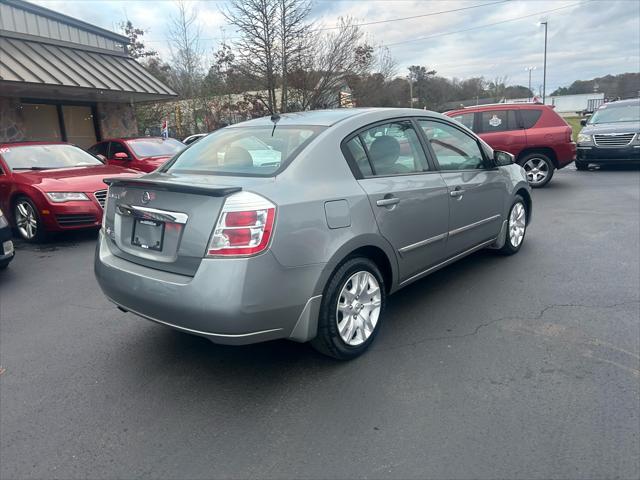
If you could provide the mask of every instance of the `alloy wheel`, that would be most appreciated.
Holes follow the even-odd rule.
[[[515,248],[519,247],[524,237],[526,225],[526,214],[524,206],[522,203],[518,202],[512,207],[509,218],[509,238],[512,245]]]
[[[18,230],[23,237],[28,240],[32,240],[37,235],[38,227],[38,222],[36,214],[31,204],[25,200],[21,200],[16,204],[15,211],[15,219]]]
[[[538,157],[534,157],[525,162],[523,166],[526,172],[528,181],[530,184],[535,185],[542,184],[546,179],[549,175],[549,166],[547,162],[543,159]]]
[[[371,335],[375,329],[379,318],[381,305],[381,292],[379,284],[374,275],[366,271],[359,271],[351,276],[344,285],[339,295],[336,313],[337,326],[341,338],[348,346],[357,346],[363,344]]]

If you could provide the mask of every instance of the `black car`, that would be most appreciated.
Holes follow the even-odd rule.
[[[5,269],[9,264],[15,255],[12,240],[12,232],[6,218],[0,209],[0,270]]]
[[[640,99],[631,99],[602,104],[587,121],[581,121],[584,127],[577,137],[577,158],[575,162],[577,170],[586,170],[590,164],[615,164],[640,163]]]

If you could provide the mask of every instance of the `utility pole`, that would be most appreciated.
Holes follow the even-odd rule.
[[[533,91],[531,90],[532,74],[532,70],[534,70],[537,68],[534,66],[528,66],[530,67],[526,67],[525,70],[528,71],[529,76],[528,87],[530,95],[529,96],[529,100],[530,102],[532,98],[531,95],[533,95]]]
[[[546,76],[547,54],[547,45],[548,25],[548,21],[543,21],[545,22],[540,22],[540,25],[544,25],[545,30],[544,41],[544,56],[543,77],[542,103],[545,104],[546,96]]]
[[[413,83],[411,77],[408,77],[410,92],[410,108],[413,108]]]

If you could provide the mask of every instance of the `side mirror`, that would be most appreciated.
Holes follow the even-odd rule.
[[[503,151],[495,150],[493,159],[496,166],[506,166],[514,163],[515,159],[514,155]]]
[[[581,119],[580,122],[581,126],[584,126],[582,127],[586,126],[587,122],[587,119]]]
[[[127,160],[129,159],[129,155],[127,153],[123,152],[118,152],[114,154],[114,158],[118,160]]]

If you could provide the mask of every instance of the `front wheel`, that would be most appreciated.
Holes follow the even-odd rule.
[[[540,188],[546,185],[551,179],[554,173],[555,167],[550,158],[543,154],[535,152],[525,156],[518,162],[525,170],[529,185],[533,188]]]
[[[498,250],[498,253],[505,255],[512,255],[518,252],[523,244],[526,231],[527,221],[527,214],[526,205],[523,199],[518,194],[516,196],[509,213],[508,223],[505,242],[502,248]]]
[[[311,343],[314,348],[324,354],[342,360],[352,359],[364,353],[374,340],[381,326],[382,314],[386,300],[384,280],[376,264],[367,258],[357,257],[348,260],[340,266],[332,276],[326,288],[319,316],[317,336]]]
[[[17,231],[23,240],[34,243],[44,240],[46,236],[43,226],[34,204],[28,197],[19,197],[15,203],[14,208],[14,217]]]

